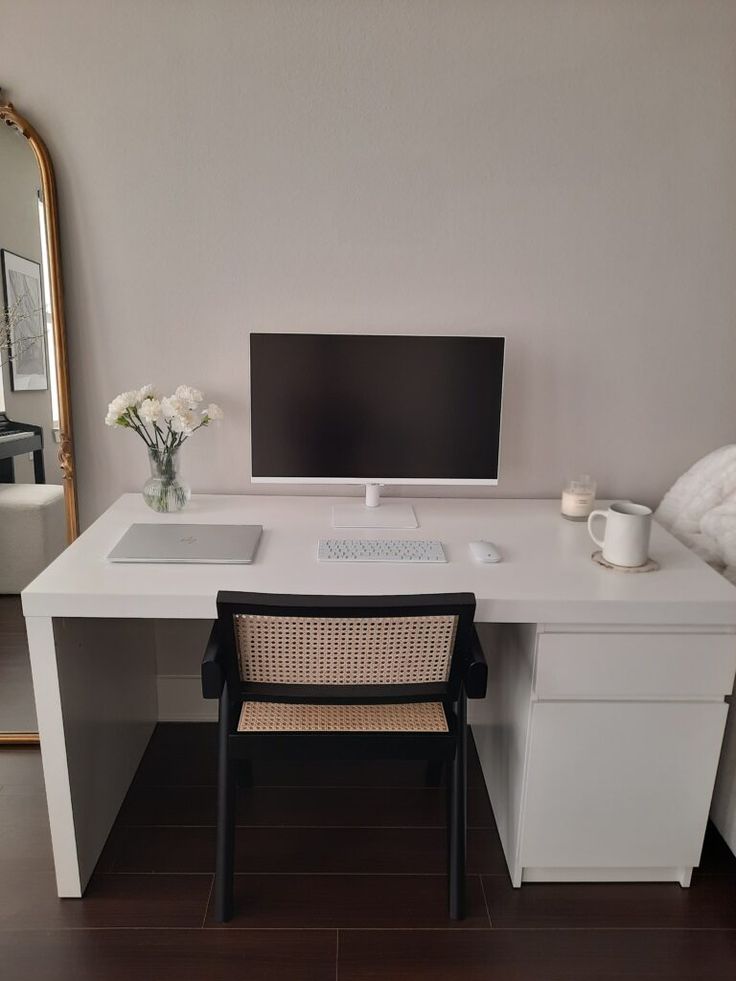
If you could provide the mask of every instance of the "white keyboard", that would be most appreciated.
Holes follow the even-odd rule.
[[[435,540],[412,541],[406,540],[324,539],[320,539],[318,545],[318,561],[329,562],[397,562],[420,563],[446,563],[447,559],[442,544]]]

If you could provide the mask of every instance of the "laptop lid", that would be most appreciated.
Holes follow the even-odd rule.
[[[131,525],[107,557],[110,562],[147,563],[177,563],[248,564],[253,561],[262,532],[262,525],[225,525],[137,523]]]

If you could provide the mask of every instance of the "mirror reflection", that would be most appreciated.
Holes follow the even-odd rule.
[[[20,591],[62,551],[66,544],[64,492],[57,456],[59,417],[56,366],[51,311],[44,208],[39,167],[29,142],[13,127],[0,126],[0,336],[0,733],[31,733],[37,729]]]

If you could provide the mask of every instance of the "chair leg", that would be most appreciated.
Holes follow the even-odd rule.
[[[467,817],[466,809],[467,805],[466,783],[467,779],[467,724],[466,697],[462,688],[458,698],[456,713],[457,721],[457,739],[454,759],[452,764],[450,788],[449,841],[449,915],[452,920],[461,920],[465,916],[465,880]]]
[[[220,700],[219,737],[217,826],[215,883],[214,887],[215,901],[215,918],[217,922],[227,922],[233,917],[234,840],[235,824],[235,780],[234,765],[228,754],[228,739],[230,724],[230,704],[226,685]]]

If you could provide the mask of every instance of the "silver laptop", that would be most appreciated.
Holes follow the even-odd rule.
[[[161,524],[155,523],[137,523],[130,526],[108,557],[110,562],[145,563],[249,564],[253,561],[262,532],[262,525]]]

